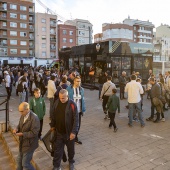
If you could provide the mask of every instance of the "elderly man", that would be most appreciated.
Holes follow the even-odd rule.
[[[33,113],[29,108],[29,104],[25,102],[24,102],[20,104],[18,109],[21,114],[21,116],[17,128],[13,130],[13,133],[17,136],[19,137],[19,152],[17,160],[17,170],[21,170],[25,169],[30,170],[34,170],[34,168],[30,162],[31,162],[33,154],[36,148],[38,148],[38,133],[40,129],[40,126],[39,119],[36,114]]]
[[[126,73],[124,70],[122,73],[122,77],[121,75],[119,79],[120,93],[120,98],[121,100],[125,99],[124,94],[124,90],[127,82],[126,77]]]
[[[79,118],[76,104],[71,100],[68,97],[68,91],[65,89],[61,89],[59,93],[59,99],[55,101],[54,106],[52,112],[51,122],[50,124],[52,132],[54,129],[56,133],[56,137],[54,143],[54,151],[53,166],[54,166],[53,170],[61,170],[60,163],[61,165],[61,160],[63,156],[64,148],[65,144],[67,146],[69,162],[69,170],[74,170],[74,166],[75,142],[75,138],[78,131],[79,123]]]

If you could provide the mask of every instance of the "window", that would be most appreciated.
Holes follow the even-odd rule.
[[[20,19],[27,20],[27,15],[20,14]]]
[[[22,37],[26,37],[27,35],[27,33],[25,32],[20,32],[20,36]]]
[[[73,35],[73,31],[70,31],[70,35]]]
[[[27,54],[27,50],[20,50],[20,53],[23,54]]]
[[[46,52],[43,51],[42,53],[42,57],[46,57]]]
[[[7,31],[3,31],[3,35],[7,35]]]
[[[46,48],[46,43],[42,43],[42,48]]]
[[[61,47],[64,48],[66,48],[66,46]]]
[[[27,24],[25,23],[20,23],[20,28],[27,28]]]
[[[10,18],[17,18],[17,14],[14,13],[10,13]]]
[[[27,41],[20,41],[20,45],[27,45]]]
[[[17,9],[17,5],[13,4],[10,4],[10,9],[18,10]]]
[[[46,19],[42,19],[41,21],[42,23],[46,23]]]
[[[17,31],[10,31],[10,36],[17,36]]]
[[[66,35],[67,33],[67,31],[65,30],[63,30],[63,35]]]
[[[10,22],[10,27],[15,27],[16,28],[17,27],[17,23],[15,22]]]
[[[134,26],[134,30],[136,30],[136,26]]]
[[[66,43],[66,38],[63,38],[63,43]]]
[[[42,27],[42,32],[45,32],[46,31],[46,27]]]
[[[26,11],[27,9],[27,7],[25,6],[20,6],[20,10],[22,11]]]
[[[10,49],[10,54],[17,54],[17,49]]]
[[[70,43],[73,43],[73,39],[70,39]]]
[[[84,36],[85,34],[85,32],[83,31],[79,31],[79,35],[80,35]]]
[[[10,40],[10,45],[17,45],[17,40]]]
[[[46,35],[42,35],[42,39],[46,39]]]
[[[5,22],[3,22],[3,26],[7,26],[7,23]]]

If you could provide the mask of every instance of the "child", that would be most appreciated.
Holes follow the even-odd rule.
[[[40,89],[39,88],[35,88],[34,91],[34,97],[31,99],[29,105],[30,103],[30,110],[32,110],[38,117],[40,121],[40,130],[38,136],[41,141],[41,136],[43,124],[43,118],[45,114],[46,110],[46,108],[44,100],[40,95],[41,95]]]
[[[110,128],[113,126],[114,126],[114,131],[115,133],[118,129],[114,120],[115,118],[116,111],[118,108],[118,113],[120,113],[120,103],[118,95],[117,97],[116,94],[117,90],[116,89],[112,89],[112,91],[113,95],[109,97],[107,104],[107,108],[110,119],[109,129]]]

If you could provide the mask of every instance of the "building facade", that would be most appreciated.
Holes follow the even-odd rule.
[[[153,42],[153,30],[154,26],[151,22],[147,21],[136,20],[134,19],[130,19],[130,17],[129,17],[123,21],[123,23],[110,24],[106,23],[102,25],[102,41],[109,41],[107,40],[126,42],[132,42],[137,43],[152,44]],[[94,35],[94,42],[100,42],[98,41],[99,37],[99,34],[95,34],[97,35]]]
[[[35,42],[36,46],[35,51],[35,58],[40,59],[47,59],[58,58],[58,46],[57,29],[57,25],[56,20],[57,22],[57,17],[58,16],[45,13],[36,13],[35,16],[36,20],[35,29],[36,30],[35,37]]]
[[[87,20],[80,19],[76,19],[74,20],[68,20],[64,23],[67,25],[71,25],[76,26],[76,45],[78,45],[91,44],[93,41],[93,25]]]
[[[154,40],[154,61],[170,61],[170,26],[165,24],[166,25],[162,25],[156,28],[156,32]]]
[[[7,63],[11,61],[9,60],[14,60],[14,58],[18,58],[19,61],[23,58],[30,58],[34,57],[35,53],[35,46],[34,42],[35,34],[35,20],[34,3],[30,0],[21,1],[19,0],[3,0],[1,1],[0,2],[0,56],[1,60],[5,60]]]
[[[58,47],[59,49],[69,47],[76,46],[76,26],[61,24],[59,24],[58,27]]]

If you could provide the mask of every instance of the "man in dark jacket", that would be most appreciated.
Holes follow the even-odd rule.
[[[64,149],[64,145],[66,145],[67,146],[69,162],[69,170],[73,170],[74,168],[74,164],[75,144],[75,137],[78,131],[79,123],[78,124],[79,120],[78,113],[76,104],[71,100],[68,97],[68,91],[64,89],[61,89],[59,93],[59,99],[55,101],[54,106],[52,112],[51,122],[50,124],[52,132],[54,129],[56,133],[56,138],[54,142],[54,147],[53,170],[61,170],[60,163],[61,165],[61,160],[63,155]]]
[[[31,162],[33,154],[36,148],[38,148],[38,133],[40,129],[40,124],[39,119],[36,114],[33,113],[29,108],[29,104],[25,102],[24,102],[19,105],[19,111],[21,114],[20,120],[18,125],[16,129],[13,130],[13,133],[17,136],[19,136],[19,142],[20,140],[19,147],[19,152],[17,160],[17,170],[27,169],[32,170],[34,170],[34,168],[30,162]]]
[[[157,98],[160,99],[161,95],[161,86],[160,88],[159,84],[156,83],[154,78],[150,78],[149,80],[151,85],[152,83],[151,93],[150,91],[151,101],[151,116],[145,120],[149,121],[153,121],[154,116],[154,112],[155,106],[153,102],[153,98]],[[157,117],[155,121],[154,122],[154,123],[158,123],[160,120],[160,114],[161,113],[157,112]]]
[[[120,98],[121,100],[125,99],[124,94],[125,87],[127,82],[126,77],[126,73],[124,70],[122,73],[122,77],[121,75],[119,79],[120,93]]]

